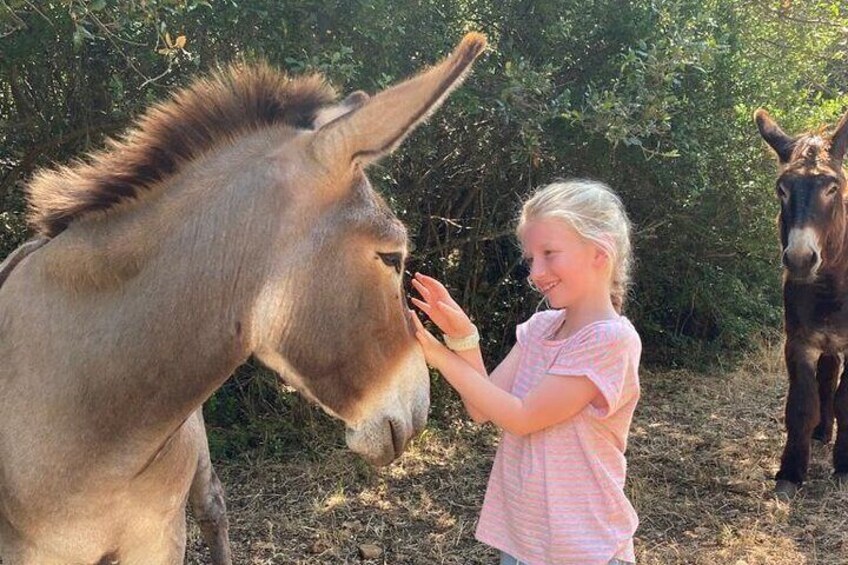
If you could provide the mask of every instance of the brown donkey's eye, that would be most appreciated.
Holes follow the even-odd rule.
[[[403,260],[402,254],[398,252],[384,253],[377,252],[377,254],[384,264],[392,268],[399,274],[401,273]]]
[[[839,187],[838,184],[834,183],[834,184],[829,185],[825,192],[825,196],[831,197],[835,195],[838,191]]]
[[[780,199],[784,201],[787,200],[788,196],[788,191],[784,186],[782,183],[778,183],[776,190],[777,195]]]

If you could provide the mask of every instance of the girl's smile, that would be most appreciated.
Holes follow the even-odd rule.
[[[547,294],[547,293],[559,284],[559,282],[554,282],[546,284],[539,286],[538,284],[537,287],[543,294]]]

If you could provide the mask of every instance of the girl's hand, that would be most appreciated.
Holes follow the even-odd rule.
[[[454,338],[460,338],[468,336],[474,333],[474,325],[464,311],[452,298],[444,285],[437,280],[417,272],[412,280],[412,284],[421,296],[423,300],[412,297],[411,301],[428,316],[433,323],[445,334]]]
[[[434,368],[439,369],[443,366],[443,361],[450,356],[455,354],[451,351],[428,331],[424,327],[416,312],[411,312],[416,330],[415,336],[423,350],[427,364]]]

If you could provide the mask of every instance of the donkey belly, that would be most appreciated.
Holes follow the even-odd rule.
[[[197,467],[198,449],[198,428],[197,419],[192,415],[145,470],[135,478],[128,474],[124,480],[115,479],[115,468],[108,471],[109,478],[91,476],[86,479],[84,488],[78,491],[70,483],[64,492],[53,488],[41,493],[37,500],[17,499],[15,505],[20,511],[8,516],[0,515],[0,545],[5,565],[30,564],[46,565],[91,564],[153,565],[183,563],[185,542],[185,507],[188,494]],[[10,505],[0,498],[0,514],[6,512]]]

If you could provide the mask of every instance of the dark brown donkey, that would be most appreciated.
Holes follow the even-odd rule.
[[[33,224],[49,241],[34,241],[0,264],[0,410],[0,554],[5,565],[66,565],[70,564],[175,565],[184,561],[186,502],[192,503],[216,565],[231,564],[221,487],[211,468],[200,406],[251,355],[347,424],[347,445],[374,464],[387,464],[402,453],[409,439],[427,423],[430,379],[403,300],[402,267],[407,251],[406,230],[369,183],[363,168],[397,146],[461,81],[486,44],[480,34],[469,34],[449,57],[423,73],[372,97],[357,92],[340,102],[320,77],[292,79],[263,65],[236,68],[199,81],[148,111],[128,134],[85,162],[38,174],[28,188]]]
[[[785,134],[768,113],[760,108],[754,115],[759,131],[778,156],[780,168],[775,190],[781,205],[779,225],[784,271],[783,284],[785,331],[786,335],[785,356],[790,381],[785,412],[787,438],[774,492],[783,497],[792,497],[805,479],[809,463],[811,438],[828,443],[832,437],[834,415],[837,422],[837,434],[833,454],[834,476],[841,484],[848,479],[848,379],[843,371],[840,379],[841,361],[848,347],[848,199],[843,161],[848,143],[848,113],[843,117],[832,134],[807,133],[793,137]]]

